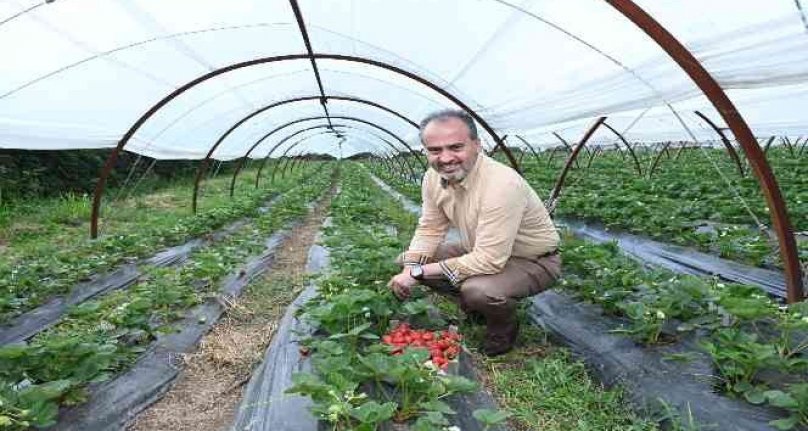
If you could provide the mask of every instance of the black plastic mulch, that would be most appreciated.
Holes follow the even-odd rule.
[[[624,336],[610,332],[619,326],[619,320],[604,315],[597,306],[579,302],[567,295],[556,291],[547,291],[533,298],[529,314],[532,321],[546,330],[552,339],[570,348],[605,385],[624,387],[632,404],[649,415],[656,415],[665,410],[661,401],[678,413],[680,419],[686,419],[690,413],[702,429],[757,431],[775,430],[767,422],[787,416],[783,412],[750,404],[744,401],[721,395],[712,387],[714,371],[710,358],[695,347],[695,334],[674,344],[654,347],[645,347]],[[670,354],[688,353],[688,361],[673,360]]]
[[[179,332],[160,336],[129,370],[111,380],[89,387],[90,397],[88,402],[76,407],[61,410],[57,424],[50,428],[54,430],[89,431],[122,430],[126,423],[151,404],[158,400],[169,388],[171,382],[179,375],[181,355],[193,350],[203,335],[209,331],[225,310],[224,303],[240,295],[243,289],[253,280],[264,273],[273,261],[277,248],[288,235],[288,231],[284,229],[267,238],[265,250],[234,271],[222,281],[219,295],[191,309],[183,320],[174,325]]]
[[[110,272],[93,277],[90,281],[84,282],[75,286],[68,295],[54,298],[40,306],[16,317],[4,325],[0,326],[0,346],[22,342],[29,339],[53,325],[72,307],[105,293],[126,288],[133,284],[143,273],[142,267],[146,266],[159,267],[169,267],[186,261],[193,251],[209,242],[218,241],[241,228],[248,222],[247,218],[234,222],[204,238],[195,238],[183,244],[165,249],[137,264],[132,263],[122,265]],[[266,204],[268,208],[277,201],[276,197]]]

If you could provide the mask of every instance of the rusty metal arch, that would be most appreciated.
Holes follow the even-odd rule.
[[[383,131],[397,140],[401,143],[405,143],[402,139],[395,134],[383,127],[369,121],[354,117],[346,116],[331,116],[332,119],[338,119],[359,122]],[[314,117],[309,117],[297,120],[290,123],[292,124],[303,121],[316,120],[324,119],[324,116],[316,116]],[[265,157],[265,160],[269,158],[273,152],[277,149],[279,145],[275,145]],[[385,139],[379,138],[389,145],[394,149],[399,150],[394,145]],[[259,169],[256,179],[256,187],[257,187],[262,169]],[[409,165],[413,175],[415,175],[414,169]],[[348,125],[343,127],[349,127]]]
[[[763,148],[764,155],[765,154],[768,152],[768,151],[770,147],[775,140],[776,139],[776,135],[772,135],[767,141]]]
[[[774,175],[750,128],[721,87],[699,61],[677,39],[640,7],[630,0],[607,0],[607,2],[651,37],[688,75],[707,97],[728,126],[743,149],[758,180],[771,214],[774,229],[779,240],[781,256],[784,264],[788,303],[792,303],[806,299],[802,284],[800,264],[793,230],[788,216],[787,207]]]
[[[519,135],[513,135],[523,143],[525,144],[532,154],[537,162],[540,162],[541,160],[540,156],[538,154],[535,150],[524,138]]]
[[[374,158],[370,160],[372,164],[373,163],[381,164],[383,168],[384,168],[389,172],[394,173],[398,173],[399,177],[406,177],[410,181],[412,181],[411,177],[403,175],[403,170],[395,170],[390,168],[390,162],[387,158],[391,159],[395,159],[401,156],[401,152],[396,155],[388,155],[381,153],[387,157],[380,157],[376,154],[374,154]]]
[[[373,150],[369,152],[374,157],[382,159],[387,163],[385,166],[388,171],[393,172],[397,172],[401,176],[406,169],[403,162],[391,154],[395,153],[397,155],[403,154],[399,151],[392,151],[390,155],[389,155],[384,152],[384,148],[378,146],[372,142],[362,139],[367,144],[372,145]],[[294,171],[294,169],[303,163],[303,160],[306,160],[304,156],[302,158],[300,155],[292,161],[290,168],[290,173]],[[349,126],[343,125],[334,125],[334,127],[345,128],[350,128]],[[325,131],[318,134],[323,134],[330,133],[329,131]],[[378,137],[376,135],[371,133],[374,137]],[[381,154],[381,156],[375,152],[376,151]],[[407,167],[411,166],[408,162]]]
[[[403,177],[406,170],[403,166],[411,167],[412,165],[408,160],[400,160],[402,155],[408,154],[398,151],[392,151],[389,155],[384,152],[384,148],[379,146],[370,140],[363,136],[359,138],[364,143],[372,146],[377,149],[381,148],[378,154],[371,151],[372,157],[379,159],[386,169],[390,172],[395,172]],[[374,133],[365,131],[374,138],[383,141],[387,141]],[[346,128],[361,130],[350,126],[343,126]],[[395,169],[393,163],[398,164],[398,169]],[[385,142],[389,146],[390,142]],[[409,169],[412,174],[413,170]]]
[[[272,153],[290,137],[287,137],[273,147],[262,160],[262,162],[256,175],[255,184],[256,189],[259,186],[261,174]],[[370,132],[365,131],[388,145],[393,152],[400,152],[400,149],[390,142],[381,138]],[[308,130],[320,128],[330,128],[330,126],[325,124],[314,126],[304,130]],[[301,142],[299,141],[286,149],[283,154],[279,159],[280,160],[287,154],[290,149]],[[340,124],[333,127],[348,128],[359,130],[363,130],[358,128]],[[414,169],[411,164],[407,163],[406,165],[412,173]],[[399,169],[404,170],[404,163],[399,162]],[[277,168],[277,164],[273,166],[273,181],[274,179],[274,175]],[[375,148],[380,148],[368,140],[367,142]],[[295,132],[292,136],[299,134],[299,132]]]
[[[598,146],[589,154],[587,164],[585,169],[589,169],[593,163],[595,158],[602,153],[603,150],[602,150],[600,146]]]
[[[573,152],[573,148],[569,143],[569,142],[565,140],[561,135],[556,132],[555,131],[551,133],[558,139],[559,139],[566,148],[570,153]]]
[[[369,134],[383,142],[389,146],[391,150],[396,151],[400,154],[401,153],[395,145],[374,133],[348,125],[339,125],[342,128],[352,129],[362,131]],[[258,187],[263,166],[277,147],[281,144],[277,145],[270,150],[264,158],[261,167],[256,174],[255,187]],[[415,170],[409,162],[405,160],[403,163],[399,162],[400,168],[403,172],[405,162],[410,171],[411,175],[415,176]],[[288,147],[280,157],[281,159],[298,143],[296,143],[289,147]],[[277,165],[277,164],[272,167],[271,181],[274,181]],[[366,141],[367,143],[371,143],[370,141]],[[338,118],[337,116],[332,118]]]
[[[745,176],[741,161],[736,151],[729,140],[726,136],[724,132],[712,121],[705,115],[699,111],[695,109],[694,113],[707,123],[719,136],[726,149],[737,168],[741,177]]]
[[[406,77],[426,86],[445,97],[467,112],[474,118],[499,145],[504,146],[499,137],[488,123],[473,109],[461,100],[446,90],[417,74],[387,63],[362,57],[336,54],[312,53],[305,54],[291,54],[265,57],[232,64],[213,70],[194,79],[177,88],[153,105],[140,116],[124,134],[118,144],[108,157],[102,169],[94,191],[90,231],[92,239],[98,237],[98,219],[100,211],[100,203],[108,177],[122,150],[144,123],[167,104],[180,95],[199,84],[220,75],[243,68],[279,62],[296,60],[317,59],[334,60],[358,63],[384,69]],[[508,149],[504,149],[513,168],[519,170],[515,160]]]
[[[270,136],[286,127],[305,121],[317,119],[323,119],[327,116],[316,116],[293,120],[283,124],[277,127],[263,136],[251,146],[242,158],[243,159],[247,158],[258,145]],[[208,156],[202,162],[198,168],[194,183],[194,187],[192,197],[192,211],[195,213],[197,209],[198,195],[199,187],[206,168],[207,163],[210,159],[209,158],[216,146],[209,149]],[[409,149],[405,142],[390,131],[372,123],[352,117],[338,116],[330,116],[329,119],[346,119],[354,121],[363,122],[367,124],[380,129],[395,137]],[[234,129],[232,128],[222,136],[229,134]],[[216,142],[221,144],[221,141]],[[235,182],[235,177],[232,181]]]
[[[293,148],[306,141],[305,137],[304,139],[300,139],[291,145],[286,148],[278,159],[278,163],[275,163],[272,167],[272,178],[269,183],[275,183],[275,173],[278,169],[278,166],[283,162],[283,171],[281,177],[286,177],[286,168],[295,156],[290,155],[284,162],[284,158]],[[334,126],[330,123],[324,126],[331,128]],[[258,187],[258,181],[257,179],[254,186]],[[264,160],[269,159],[269,154],[267,156]],[[325,120],[329,120],[327,117]]]
[[[223,142],[227,137],[239,127],[258,115],[276,107],[298,102],[316,100],[322,103],[323,99],[321,96],[302,96],[287,99],[271,103],[254,111],[237,121],[223,133],[219,137],[208,151],[197,170],[196,178],[194,184],[197,189],[206,170],[213,153]],[[333,96],[331,97],[325,97],[325,100],[330,99],[360,103],[377,108],[396,116],[418,129],[418,124],[396,111],[380,104],[360,98],[348,96]],[[239,165],[248,157],[254,146],[243,157]],[[192,201],[192,210],[196,213],[196,201]],[[411,152],[416,153],[410,146],[404,143],[405,147]],[[233,197],[233,187],[231,183],[230,197]],[[327,114],[329,124],[331,116]],[[198,193],[194,191],[194,198]],[[232,182],[234,185],[235,179],[235,175]]]
[[[209,150],[205,159],[208,160],[213,153],[233,131],[254,117],[273,108],[287,104],[305,101],[322,100],[321,96],[304,96],[291,98],[277,101],[256,110],[250,113],[236,122],[221,135]],[[377,108],[394,115],[418,129],[418,124],[402,114],[392,109],[381,104],[357,97],[347,96],[326,96],[325,99],[329,99],[354,102],[363,104]],[[406,148],[411,152],[415,152],[412,148],[405,144]]]
[[[668,151],[668,147],[673,143],[670,141],[666,141],[662,146],[661,150],[656,150],[656,156],[653,161],[647,173],[648,178],[650,179],[655,171],[663,155],[668,154],[670,159],[670,154]],[[679,156],[686,147],[687,146],[683,144],[679,151],[677,153],[676,158],[677,160]]]
[[[404,158],[404,161],[398,159],[402,157],[400,156],[411,155],[414,153],[400,151],[393,143],[371,131],[348,125],[341,125],[342,128],[354,130],[367,134],[387,145],[391,149],[390,159],[394,161],[398,164],[400,169],[398,171],[402,174],[408,169],[411,176],[417,176],[416,171],[411,162],[408,158]],[[368,140],[366,136],[360,136],[362,141],[368,144],[375,145],[372,141]],[[418,161],[425,170],[427,169],[425,164],[419,159]],[[416,151],[415,155],[417,159],[418,154]]]
[[[385,148],[379,146],[364,136],[360,135],[359,139],[366,144],[371,145],[375,148],[379,149],[378,154],[371,151],[371,153],[374,157],[384,161],[385,167],[389,172],[394,173],[404,178],[407,170],[413,175],[412,163],[408,160],[401,160],[403,156],[409,154],[405,152],[391,150],[390,154],[385,153]],[[365,132],[374,138],[384,142],[389,145],[391,144],[381,137],[372,132],[363,130],[349,126],[344,126],[345,128],[354,129]],[[398,168],[394,168],[397,164]]]
[[[303,149],[296,155],[290,155],[283,167],[281,175],[282,178],[285,178],[286,170],[287,167],[290,167],[290,175],[293,170],[294,162],[299,158],[303,159]],[[294,144],[295,146],[305,141],[301,141]]]
[[[559,150],[559,148],[564,148],[559,146],[555,146],[551,149],[550,149],[548,157],[546,166],[549,168],[555,157],[555,155]]]
[[[206,166],[198,168],[198,176],[204,175],[204,170],[213,153],[226,138],[236,129],[254,117],[271,109],[276,107],[298,102],[305,101],[321,100],[321,96],[304,96],[291,98],[277,101],[256,110],[243,117],[237,121],[223,133],[219,137],[208,151],[203,163]],[[350,96],[325,96],[326,100],[330,99],[344,101],[355,102],[378,108],[398,117],[418,129],[419,125],[399,112],[381,104],[361,98]],[[242,157],[236,170],[237,172],[240,166],[249,155],[253,147]],[[406,144],[407,149],[414,154],[418,153]],[[233,197],[233,186],[231,183],[230,196]],[[233,178],[233,185],[236,179]]]
[[[606,122],[604,121],[602,125],[612,132],[617,136],[627,149],[631,156],[634,162],[638,175],[642,176],[642,172],[641,165],[632,146],[628,142],[623,135]]]
[[[231,198],[234,194],[234,187],[238,174],[239,174],[244,163],[248,158],[249,154],[262,142],[267,138],[284,127],[286,125],[282,125],[266,134],[252,145],[244,156],[240,157],[231,179],[230,194]],[[194,186],[195,188],[192,207],[194,212],[196,211],[196,196],[199,182],[197,180]],[[197,174],[197,179],[199,179],[201,175]],[[333,129],[333,124],[329,126]]]
[[[238,175],[243,167],[244,163],[247,159],[247,156],[240,157],[231,179],[230,190],[230,197],[234,197],[235,186],[236,180]],[[302,139],[307,139],[333,132],[331,130],[327,130],[304,138]],[[343,126],[338,124],[336,125],[332,125],[333,128],[341,127]],[[402,164],[399,168],[404,169]]]
[[[579,142],[574,148],[572,152],[568,157],[566,162],[560,173],[547,201],[548,211],[552,214],[564,183],[567,174],[572,164],[576,160],[582,149],[600,125],[605,121],[606,117],[599,117],[593,125],[588,129]]]
[[[391,155],[386,154],[383,148],[370,141],[363,141],[372,146],[372,150],[369,151],[372,156],[383,161],[385,168],[391,172],[397,172],[402,173],[406,170],[403,163]],[[296,156],[293,159],[290,166],[290,172],[293,172],[295,168],[302,164],[302,161],[306,159],[301,153]],[[313,137],[325,134],[333,133],[329,130],[305,137],[299,140],[291,146],[295,146],[303,141]],[[348,126],[338,124],[334,124],[332,128],[343,128]],[[394,153],[401,154],[398,150],[391,150],[391,154]]]
[[[575,150],[574,149],[570,143],[558,133],[554,131],[552,133],[556,138],[560,140],[568,152],[571,153]],[[578,168],[580,167],[578,163],[576,157],[575,163],[575,167]],[[588,147],[587,149],[586,147],[587,152],[589,151]],[[550,161],[548,159],[548,165]],[[551,158],[552,160],[552,155]]]
[[[255,185],[256,189],[259,185],[261,173],[267,161],[275,150],[288,139],[286,139],[279,142],[274,146],[270,150],[264,158],[256,175]],[[331,118],[351,120],[367,124],[385,131],[389,134],[397,139],[401,139],[394,134],[379,126],[367,121],[351,117],[333,116]],[[325,118],[325,116],[319,116],[315,117],[310,117],[292,121],[278,128],[278,129],[304,121],[315,120],[321,120]],[[390,146],[394,151],[399,151],[400,149],[388,141],[379,138]],[[304,130],[310,130],[316,128],[330,127],[327,125],[319,125]],[[413,173],[414,176],[414,169],[408,164]],[[351,127],[349,126],[343,125],[340,127]]]
[[[787,136],[782,136],[781,138],[781,142],[786,146],[789,151],[790,155],[794,156],[794,147],[789,137]]]

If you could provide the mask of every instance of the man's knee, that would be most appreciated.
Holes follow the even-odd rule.
[[[468,310],[483,311],[493,306],[507,306],[508,298],[504,296],[500,296],[496,295],[491,286],[486,281],[484,277],[472,277],[463,282],[460,291],[462,302]]]

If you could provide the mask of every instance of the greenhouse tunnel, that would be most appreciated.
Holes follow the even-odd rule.
[[[725,316],[704,326],[738,328],[761,312],[753,302],[787,320],[785,342],[774,349],[790,371],[775,385],[764,371],[699,400],[697,419],[713,421],[722,413],[739,422],[720,426],[808,429],[808,339],[792,343],[789,337],[808,334],[805,284],[808,279],[808,161],[808,5],[802,0],[768,2],[612,0],[408,0],[404,1],[216,0],[13,0],[0,3],[0,49],[5,53],[0,84],[0,252],[9,254],[0,271],[0,357],[17,361],[0,372],[0,429],[129,429],[135,416],[162,398],[180,372],[160,362],[163,352],[192,350],[257,278],[272,272],[275,256],[311,213],[321,217],[309,244],[344,257],[328,235],[340,235],[341,193],[358,193],[357,211],[379,190],[417,220],[422,180],[431,167],[421,141],[419,121],[431,113],[448,108],[467,112],[478,125],[483,154],[514,169],[538,194],[564,234],[561,250],[573,269],[562,283],[597,285],[618,270],[592,266],[612,251],[652,273],[658,268],[676,275],[635,284],[654,286],[687,282],[692,275],[713,287],[700,298]],[[163,272],[196,265],[198,253],[229,253],[250,236],[245,229],[255,229],[242,255],[223,256],[216,274],[196,283],[221,290],[162,296],[187,307],[139,322],[133,349],[86,379],[33,377],[38,358],[28,351],[95,306],[158,279]],[[559,330],[577,316],[589,320],[589,303],[616,308],[619,328],[606,331],[601,341],[610,343],[632,314],[659,316],[651,307],[640,312],[591,293],[554,293],[526,304],[525,319],[570,347],[607,386],[640,387],[622,372],[587,356],[606,346],[581,347],[578,335],[601,328],[594,318],[573,335]],[[692,341],[687,317],[675,322],[662,313],[652,346],[671,329],[723,373],[718,352],[725,341]],[[25,213],[49,198],[83,218],[61,222],[66,230],[25,226]],[[39,196],[27,195],[21,184],[42,174],[92,177],[80,191],[38,185]],[[242,403],[268,403],[251,378],[278,373],[288,359],[266,360],[239,384],[247,386]],[[262,420],[238,409],[227,425],[237,429],[257,420],[264,429],[281,428],[284,407],[271,407]],[[494,395],[459,397],[452,408],[486,411],[504,398]],[[93,173],[59,165],[60,154],[81,154],[93,154]],[[651,390],[628,394],[628,402],[644,415],[657,402]],[[151,368],[159,371],[126,396],[115,384]],[[199,328],[182,327],[176,340],[158,333],[157,326],[167,320],[198,322]],[[297,340],[282,348],[268,338],[266,358],[297,355]],[[382,231],[399,241],[408,230],[393,216]],[[306,331],[295,319],[274,317],[282,331]],[[53,242],[38,249],[26,243],[39,235],[55,235]],[[685,416],[684,395],[666,401]],[[42,412],[25,404],[28,396],[42,397]],[[603,248],[583,256],[582,239]],[[366,237],[379,240],[378,254],[391,247],[373,231]],[[290,297],[287,313],[308,306]],[[305,416],[302,405],[290,404],[287,414]],[[672,341],[668,355],[687,355]],[[745,398],[752,409],[734,415]],[[759,344],[762,333],[746,340],[748,346]],[[140,209],[144,233],[135,232]],[[47,399],[37,391],[57,387]],[[378,201],[377,216],[389,217]],[[272,385],[292,385],[278,376]],[[740,300],[725,292],[746,292]]]

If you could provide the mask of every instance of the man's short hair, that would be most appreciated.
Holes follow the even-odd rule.
[[[422,144],[424,143],[423,136],[423,132],[425,128],[430,122],[437,121],[443,121],[454,118],[463,121],[469,129],[469,135],[472,140],[478,140],[478,132],[473,118],[467,112],[456,109],[445,109],[428,114],[420,123],[419,128],[419,138]]]

